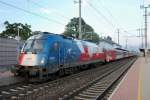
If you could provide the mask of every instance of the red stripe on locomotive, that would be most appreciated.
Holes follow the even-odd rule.
[[[23,60],[25,54],[24,53],[20,53],[19,56],[18,60],[18,64],[21,64]]]

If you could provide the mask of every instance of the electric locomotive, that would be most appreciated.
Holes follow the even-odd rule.
[[[46,79],[51,77],[56,73],[65,73],[79,67],[84,67],[87,65],[98,62],[103,62],[105,59],[103,51],[99,46],[93,43],[85,41],[79,40],[61,35],[45,32],[43,32],[40,34],[32,36],[27,40],[23,46],[18,58],[18,64],[15,68],[15,74],[20,76],[32,78],[40,80],[41,79]]]

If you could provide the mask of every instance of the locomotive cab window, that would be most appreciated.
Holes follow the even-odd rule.
[[[24,45],[23,50],[24,52],[29,51],[32,45],[33,40],[28,40]]]
[[[37,52],[35,53],[39,52],[42,52],[44,47],[45,40],[36,39],[34,40],[28,40],[25,44],[23,50],[25,52]]]

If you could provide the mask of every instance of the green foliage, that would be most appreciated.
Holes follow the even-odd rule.
[[[66,25],[65,32],[63,34],[67,36],[72,36],[78,38],[79,36],[79,29],[78,31],[79,27],[79,23],[78,25],[79,21],[79,18],[74,18],[76,17],[72,18],[68,24]],[[82,26],[86,25],[85,24],[85,21],[82,19],[81,18]]]
[[[97,43],[99,41],[99,37],[97,33],[94,32],[94,30],[90,25],[86,24],[86,22],[82,19],[81,18],[82,24],[82,39],[85,40]],[[72,18],[68,24],[66,26],[65,30],[63,34],[67,36],[72,36],[78,38],[79,36],[79,29],[78,31],[79,27],[79,18],[74,18],[76,17]]]
[[[96,43],[98,43],[100,38],[99,37],[97,33],[93,32],[89,33],[86,33],[83,38],[84,38],[84,40]]]
[[[13,23],[11,24],[7,21],[4,22],[5,28],[5,29],[0,35],[0,37],[9,38],[16,38],[18,35],[18,27],[19,29],[19,35],[21,39],[22,40],[26,40],[30,35],[31,37],[31,26],[27,24],[17,23]]]

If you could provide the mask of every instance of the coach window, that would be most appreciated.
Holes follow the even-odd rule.
[[[53,42],[51,48],[50,46],[50,51],[54,52],[57,51],[58,51],[59,47],[59,42]]]

